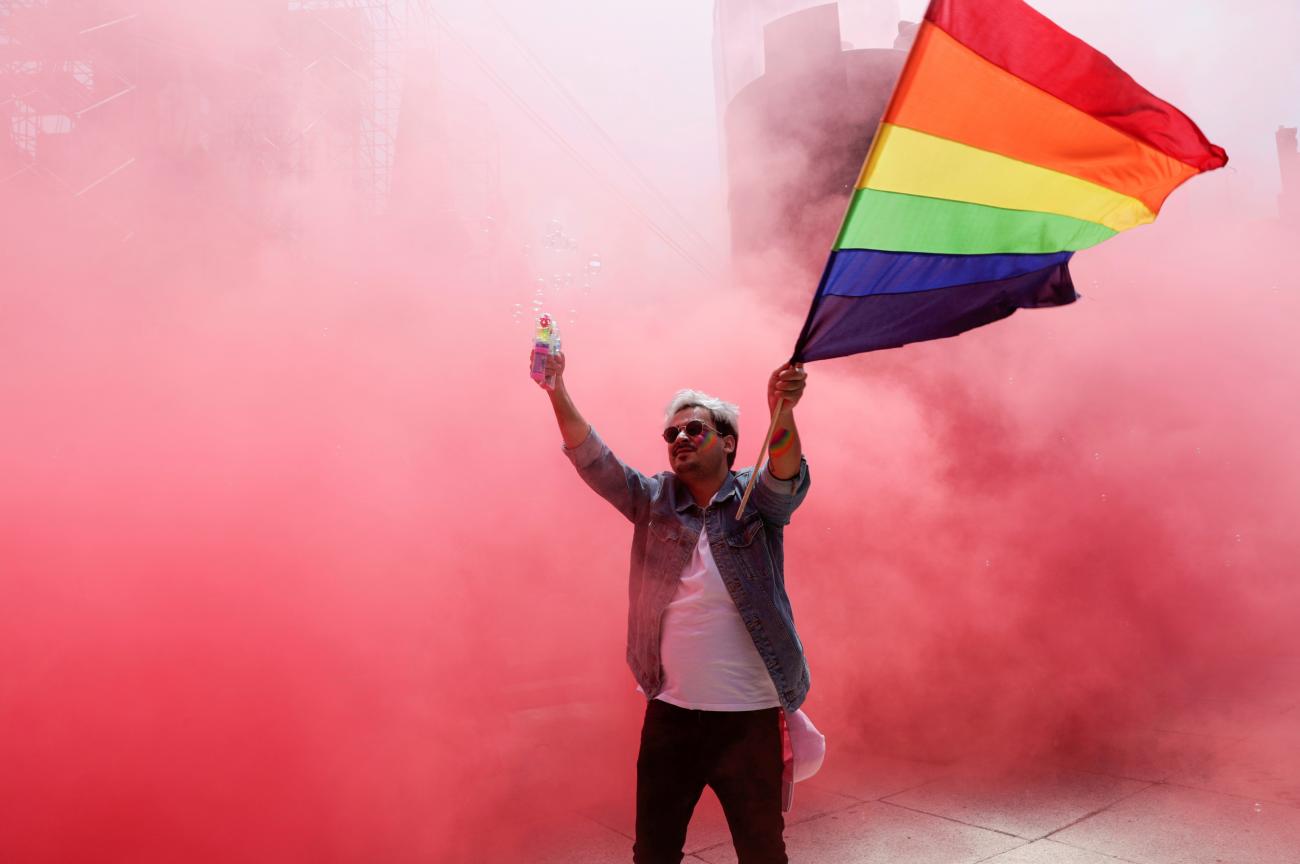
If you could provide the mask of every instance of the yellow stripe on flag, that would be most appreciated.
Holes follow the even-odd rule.
[[[1154,221],[1155,215],[1143,202],[1089,181],[914,130],[888,123],[882,124],[877,141],[857,185],[861,188],[972,203],[1012,210],[1050,213],[1101,224],[1117,232]]]

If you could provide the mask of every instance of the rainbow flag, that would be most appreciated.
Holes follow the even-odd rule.
[[[1188,117],[1142,88],[1103,54],[1064,31],[1020,0],[932,0],[867,158],[793,356],[796,361],[823,359],[949,336],[1011,315],[1016,309],[1068,304],[1077,298],[1067,266],[1073,253],[1155,218],[1168,193],[1192,176],[1227,164],[1225,150],[1210,143]]]

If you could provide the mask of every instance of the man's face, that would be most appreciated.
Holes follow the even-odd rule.
[[[675,440],[668,444],[670,467],[678,475],[705,477],[725,475],[727,468],[727,455],[735,449],[735,439],[729,435],[721,437],[714,431],[716,427],[707,410],[697,407],[688,407],[677,412],[669,421],[669,425],[680,427],[692,420],[697,420],[706,425],[700,436],[691,437],[681,431]]]

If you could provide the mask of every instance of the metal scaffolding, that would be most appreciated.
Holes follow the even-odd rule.
[[[375,213],[384,211],[391,191],[402,87],[401,64],[403,41],[408,16],[406,0],[289,0],[288,10],[308,18],[334,36],[336,50],[326,56],[305,57],[304,74],[313,75],[323,62],[341,65],[361,83],[361,107],[356,170],[359,191],[363,194],[367,208]],[[365,32],[358,36],[340,29],[325,17],[326,13],[353,9],[364,18]],[[359,68],[350,61],[355,57],[364,58]],[[309,129],[302,129],[301,135],[309,134]]]
[[[132,232],[111,194],[114,179],[128,173],[140,156],[127,140],[111,131],[135,111],[134,28],[139,15],[114,2],[59,3],[46,0],[0,0],[0,114],[7,134],[0,135],[0,181],[12,190],[21,187],[24,194],[42,194],[73,204],[80,215],[113,225],[126,240]]]
[[[141,11],[132,0],[0,0],[0,179],[11,207],[52,197],[81,200],[79,209],[104,211],[115,224],[129,218],[129,209],[114,205],[113,196],[141,166],[233,160],[257,173],[314,175],[350,185],[361,213],[383,213],[391,193],[402,88],[402,49],[408,21],[408,0],[268,0],[251,11],[275,22],[262,53],[271,67],[226,56],[218,47],[196,39],[177,45],[165,27],[153,27],[158,12]],[[131,225],[121,223],[123,240],[131,235]]]

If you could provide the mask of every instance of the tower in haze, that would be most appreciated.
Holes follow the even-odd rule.
[[[732,252],[738,278],[745,282],[748,273],[780,271],[792,279],[808,282],[807,292],[791,291],[798,305],[809,297],[848,201],[858,173],[907,53],[896,45],[907,26],[899,24],[897,0],[843,0],[829,3],[806,0],[716,0],[714,12],[715,83],[727,190]]]

